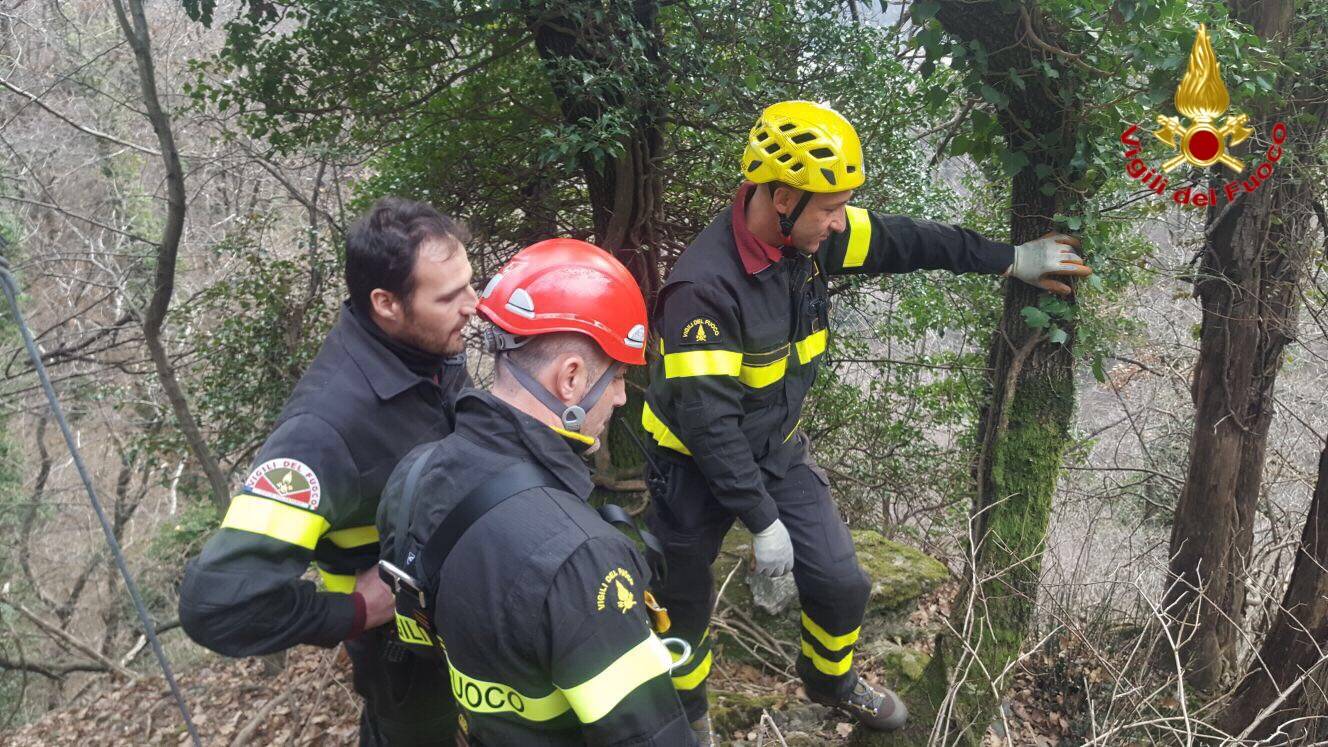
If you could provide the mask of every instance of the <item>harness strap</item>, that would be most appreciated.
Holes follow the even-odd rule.
[[[667,574],[663,545],[655,535],[642,527],[638,526],[634,519],[620,506],[616,504],[605,504],[597,509],[601,518],[611,525],[636,531],[646,548],[647,561],[657,579],[662,583]]]
[[[520,462],[503,471],[500,475],[476,488],[451,510],[424,545],[416,559],[416,567],[434,572],[440,572],[444,562],[456,544],[474,523],[488,512],[510,498],[529,489],[557,484],[555,479],[547,470],[532,462]]]
[[[436,451],[440,442],[434,442],[415,462],[408,473],[403,488],[403,498],[398,505],[392,529],[396,541],[394,562],[399,567],[405,569],[409,565],[406,561],[406,547],[409,542],[409,526],[420,478],[425,466]]]

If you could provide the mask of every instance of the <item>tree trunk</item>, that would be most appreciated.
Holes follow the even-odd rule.
[[[149,30],[140,0],[114,0],[114,7],[120,27],[135,55],[144,106],[157,137],[166,172],[168,206],[164,231],[157,250],[153,294],[146,308],[139,313],[146,344],[162,386],[190,450],[202,467],[210,484],[213,502],[224,512],[229,503],[229,483],[211,452],[192,413],[162,339],[162,328],[173,295],[176,261],[184,225],[186,198],[183,170],[175,143],[169,115],[163,110],[157,90]]]
[[[1306,706],[1314,696],[1313,686],[1324,679],[1321,674],[1328,669],[1328,652],[1328,443],[1319,458],[1318,475],[1288,587],[1252,670],[1239,683],[1221,721],[1222,728],[1231,734],[1239,734],[1255,722],[1261,712],[1285,694],[1285,699],[1257,724],[1249,736],[1258,740],[1268,736],[1279,726],[1293,719],[1325,714],[1311,712]],[[1299,679],[1309,673],[1305,681]]]
[[[1245,614],[1247,572],[1253,548],[1255,513],[1260,495],[1269,428],[1274,409],[1273,394],[1286,343],[1292,339],[1298,310],[1297,287],[1310,254],[1305,237],[1309,229],[1311,192],[1297,157],[1282,157],[1280,172],[1255,192],[1243,195],[1228,206],[1210,208],[1206,241],[1195,291],[1203,307],[1199,355],[1191,388],[1196,417],[1187,475],[1177,507],[1170,544],[1170,566],[1165,601],[1175,640],[1183,640],[1182,657],[1188,682],[1201,690],[1217,687],[1238,656],[1238,640]],[[1280,44],[1290,28],[1292,0],[1262,3],[1232,2],[1234,12],[1266,39]],[[1245,157],[1255,165],[1262,159],[1274,125],[1287,117],[1285,102],[1261,104],[1262,112],[1254,112],[1257,145]],[[1295,132],[1286,147],[1308,155],[1323,132],[1322,123]],[[1279,87],[1279,98],[1294,101],[1302,81],[1290,76]],[[1323,106],[1317,104],[1318,122],[1322,122]],[[1225,183],[1229,173],[1215,178]]]
[[[611,252],[634,274],[650,306],[662,280],[659,225],[662,221],[662,181],[658,166],[662,148],[663,91],[668,73],[658,59],[663,36],[658,24],[658,3],[642,0],[601,3],[582,0],[531,2],[527,17],[565,123],[576,129],[611,118],[628,123],[625,132],[615,143],[619,151],[596,158],[586,154],[579,155],[580,169],[587,186],[596,244]],[[644,461],[639,446],[642,391],[647,379],[644,370],[629,373],[628,403],[618,411],[602,441],[603,452],[596,461],[597,473],[611,484],[640,478]]]
[[[1050,341],[1046,330],[1030,328],[1021,311],[1038,304],[1042,291],[1014,279],[1006,283],[1002,319],[993,336],[988,355],[990,398],[979,419],[979,452],[974,471],[977,490],[971,520],[971,562],[951,622],[960,636],[938,636],[936,652],[919,685],[906,695],[912,713],[910,730],[899,736],[854,732],[857,745],[926,744],[934,722],[951,741],[980,745],[1008,683],[1005,670],[1021,653],[1034,608],[1053,496],[1075,407],[1072,321],[1057,322],[1069,335],[1062,345]],[[1031,82],[1025,90],[1011,90],[1009,71],[1035,69],[1019,9],[992,2],[944,1],[937,17],[947,32],[964,41],[979,41],[992,52],[984,82],[1010,96],[1009,108],[997,111],[1009,149],[1025,153],[1030,162],[1013,177],[1010,231],[1013,244],[1032,240],[1056,228],[1050,218],[1058,212],[1075,213],[1074,197],[1060,186],[1049,196],[1042,192],[1043,185],[1073,183],[1076,176],[1067,172],[1076,135],[1077,114],[1052,92],[1074,74],[1054,58],[1047,60],[1062,77]]]

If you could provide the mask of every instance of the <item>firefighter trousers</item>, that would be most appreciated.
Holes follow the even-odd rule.
[[[360,747],[452,747],[458,731],[458,710],[452,697],[448,671],[442,663],[412,652],[393,640],[390,623],[365,632],[344,644],[352,662],[354,688],[365,700],[360,723]]]
[[[847,694],[854,684],[853,656],[870,590],[870,580],[859,565],[851,536],[832,499],[825,473],[808,460],[791,467],[782,479],[765,475],[768,490],[791,537],[794,548],[794,576],[802,611],[797,670],[808,692],[838,698]],[[735,518],[712,496],[704,476],[690,459],[661,454],[647,470],[653,499],[648,525],[664,545],[668,577],[653,587],[660,602],[668,608],[673,624],[670,633],[691,643],[695,652],[689,662],[672,674],[689,721],[707,712],[706,682],[713,660],[708,626],[717,593],[711,567]]]

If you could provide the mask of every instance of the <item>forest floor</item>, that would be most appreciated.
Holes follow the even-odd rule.
[[[206,745],[288,745],[301,747],[356,744],[359,703],[351,688],[349,662],[341,648],[329,651],[302,646],[289,653],[284,669],[268,675],[273,665],[262,658],[234,659],[208,656],[177,676]],[[834,711],[809,703],[796,680],[747,663],[718,657],[711,679],[717,740],[724,745],[842,745],[854,727]],[[0,733],[0,743],[21,747],[59,747],[79,745],[182,745],[189,740],[162,677],[143,677],[132,682],[101,679],[73,705],[48,714],[8,734]],[[1094,678],[1093,670],[1065,648],[1056,652],[1038,653],[1025,660],[1031,667],[1018,674],[1005,709],[1006,723],[994,726],[987,743],[1006,744],[997,734],[1009,728],[1010,744],[1040,747],[1073,743],[1075,695],[1067,684]],[[876,660],[864,660],[864,676],[879,686],[889,686]],[[916,615],[943,608],[944,599],[924,600]],[[941,593],[953,593],[952,584]]]

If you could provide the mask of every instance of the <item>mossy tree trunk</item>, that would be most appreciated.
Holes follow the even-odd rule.
[[[1058,344],[1045,329],[1031,329],[1021,312],[1038,304],[1044,292],[1010,279],[1005,286],[1003,313],[988,352],[990,396],[979,420],[979,451],[974,469],[976,494],[970,521],[971,563],[950,622],[960,635],[942,635],[922,680],[904,696],[911,710],[910,727],[902,734],[886,735],[855,732],[856,745],[926,744],[934,727],[947,734],[947,743],[980,744],[996,713],[1008,680],[1006,669],[1022,651],[1034,608],[1052,502],[1075,405],[1072,348],[1075,330],[1069,317],[1055,322],[1067,337]],[[1052,224],[1051,215],[1077,213],[1076,197],[1063,186],[1077,180],[1069,171],[1079,116],[1067,91],[1074,74],[1058,58],[1030,48],[1019,7],[1001,3],[943,0],[937,18],[946,32],[964,42],[980,42],[991,53],[981,81],[1008,96],[1009,105],[996,111],[1009,150],[1024,154],[1029,162],[1014,175],[1011,186],[1010,236],[1016,245],[1061,228]],[[1039,70],[1043,61],[1058,71],[1058,78],[1034,78],[1021,90],[1013,89],[1010,72]],[[1024,6],[1042,39],[1055,39],[1054,32],[1041,26],[1037,8]]]

